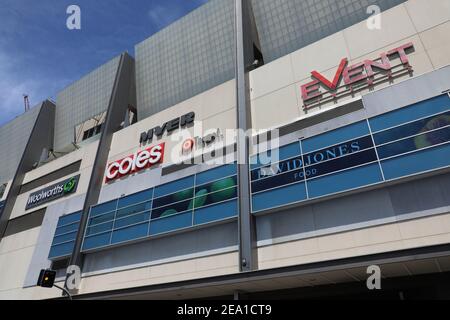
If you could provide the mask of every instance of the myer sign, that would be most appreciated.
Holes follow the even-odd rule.
[[[73,193],[75,192],[77,188],[80,175],[73,177],[54,185],[48,187],[44,189],[31,194],[29,197],[26,207],[26,210],[36,207],[48,202],[53,201],[57,199]]]

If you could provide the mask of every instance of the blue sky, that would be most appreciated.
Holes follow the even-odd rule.
[[[57,92],[125,50],[134,55],[134,45],[142,41],[161,29],[207,1],[208,0],[38,0],[0,0],[0,126],[24,112],[23,101],[23,93],[29,94],[32,107],[47,98],[56,98]],[[81,7],[81,30],[67,30],[66,25],[67,15],[66,10],[72,3]]]

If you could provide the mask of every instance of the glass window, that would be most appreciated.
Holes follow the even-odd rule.
[[[66,234],[59,236],[54,237],[54,239],[52,245],[60,244],[66,242],[75,240],[77,235],[77,231],[75,232],[74,232]]]
[[[132,206],[122,209],[118,210],[116,215],[116,219],[142,212],[151,209],[152,205],[152,204],[151,200],[150,202],[146,202],[136,205]]]
[[[230,187],[232,188],[223,189],[216,192],[210,193],[208,194],[206,189],[203,189],[196,193],[196,196],[194,202],[194,209],[200,208],[206,206],[232,199],[237,197],[237,187]]]
[[[301,156],[297,156],[299,157],[292,158],[288,160],[282,161],[278,163],[275,163],[269,166],[261,167],[252,171],[251,172],[251,180],[253,181],[277,175],[286,172],[298,169],[303,167],[303,161]]]
[[[224,189],[228,189],[232,187],[237,185],[237,178],[238,177],[234,176],[233,177],[229,177],[206,184],[201,185],[197,185],[195,189],[195,193],[197,194],[201,191],[208,193],[211,193],[219,191]]]
[[[111,232],[106,233],[93,236],[85,237],[83,245],[83,250],[89,250],[109,245],[110,244]]]
[[[382,166],[385,177],[388,180],[422,172],[435,169],[442,167],[446,167],[450,165],[450,144],[446,144],[441,146],[420,151],[399,157],[392,159],[382,161]]]
[[[104,223],[90,227],[87,228],[86,233],[87,236],[105,232],[107,231],[111,231],[113,229],[114,221],[109,221],[111,222]]]
[[[155,192],[154,196],[155,198],[174,193],[178,191],[187,189],[194,186],[194,176],[189,176],[191,177],[184,178],[155,188]]]
[[[79,227],[79,223],[74,223],[72,224],[60,227],[57,228],[55,233],[55,237],[56,236],[67,233],[75,231],[77,231]]]
[[[307,181],[308,185],[308,190],[310,198],[313,198],[344,191],[383,181],[379,165],[378,163],[366,166],[344,171],[324,177]]]
[[[237,199],[232,201],[225,202],[218,205],[208,207],[203,209],[195,210],[194,215],[194,225],[198,225],[221,220],[237,216],[238,212]]]
[[[366,121],[363,121],[344,127],[316,136],[306,139],[302,141],[302,145],[303,153],[307,153],[325,148],[328,146],[334,145],[343,142],[356,138],[370,134],[370,132]]]
[[[250,162],[252,170],[260,167],[268,165],[272,163],[287,159],[292,158],[300,154],[300,144],[297,142],[291,144],[278,148],[280,149],[269,150],[256,156],[251,157],[251,162]],[[271,156],[274,155],[274,158]]]
[[[148,232],[149,224],[148,222],[142,224],[136,225],[126,228],[119,230],[114,231],[112,235],[112,239],[111,244],[114,244],[123,242],[128,241],[135,240],[148,236]]]
[[[167,217],[163,219],[159,219],[157,220],[151,221],[150,226],[150,235],[155,235],[189,227],[193,226],[192,225],[192,211],[187,212],[176,215]]]
[[[148,190],[125,197],[119,199],[118,206],[118,208],[121,208],[131,206],[129,205],[140,203],[152,199],[153,191],[153,189],[148,189]]]
[[[91,226],[104,223],[110,221],[114,220],[115,214],[115,212],[110,212],[112,213],[105,214],[101,216],[94,217],[89,219],[88,225]]]
[[[61,216],[59,219],[57,227],[58,225],[58,227],[76,222],[79,222],[81,219],[81,212],[77,212],[72,214]]]
[[[194,204],[193,200],[186,200],[188,201],[184,201],[176,203],[171,204],[167,206],[155,209],[152,210],[152,219],[162,218],[165,217],[189,210],[192,210]]]
[[[114,228],[117,229],[125,227],[131,225],[150,220],[150,210],[146,212],[142,213],[127,217],[128,218],[119,219],[115,221]]]
[[[413,151],[422,149],[450,141],[450,127],[426,133],[425,134],[406,139],[386,145],[377,148],[380,159],[386,158]]]
[[[52,246],[49,253],[49,259],[52,259],[62,257],[70,256],[72,253],[75,243],[76,242],[70,242],[62,244],[53,246]]]
[[[448,112],[443,114],[431,117],[398,127],[381,132],[374,135],[374,139],[376,144],[383,144],[388,142],[393,141],[423,133],[441,128],[450,125],[450,112]]]
[[[229,164],[210,170],[197,174],[196,181],[196,185],[202,185],[212,181],[214,181],[224,177],[226,177],[237,174],[237,168],[236,164]]]
[[[338,171],[368,163],[372,162],[377,161],[377,157],[376,153],[374,149],[368,150],[330,161],[325,162],[308,167],[306,169],[311,171],[311,175],[307,178],[312,178]]]
[[[307,199],[306,192],[305,183],[298,183],[285,187],[269,191],[256,194],[252,195],[252,208],[253,212],[260,211],[276,207],[286,205],[290,203],[298,202]]]
[[[373,142],[370,135],[364,137],[348,141],[340,144],[335,145],[310,153],[304,155],[305,166],[308,166],[334,159],[358,152],[366,149],[373,148]]]
[[[450,106],[450,98],[446,94],[424,101],[420,102],[408,107],[402,108],[380,116],[375,117],[369,120],[373,132],[375,132],[383,130],[421,118],[430,116],[437,113],[443,112],[448,110]]]
[[[303,168],[300,169],[276,175],[272,177],[258,180],[251,183],[251,189],[253,193],[254,193],[266,190],[280,187],[289,184],[304,181],[304,172]]]
[[[168,205],[173,203],[178,202],[185,200],[189,200],[193,198],[194,194],[194,190],[195,189],[191,188],[190,189],[182,190],[177,192],[177,193],[166,196],[160,198],[154,199],[153,204],[153,208],[156,208]]]
[[[90,216],[93,217],[109,212],[116,210],[117,203],[117,199],[113,201],[109,202],[92,207],[90,212]]]

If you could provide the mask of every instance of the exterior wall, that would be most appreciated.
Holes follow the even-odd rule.
[[[108,104],[112,93],[113,86],[119,63],[120,57],[116,57],[60,92],[57,97],[56,106],[55,133],[54,148],[56,152],[68,152],[73,150],[74,135],[76,126],[93,117],[103,112],[108,108]]]
[[[364,22],[359,23],[270,63],[250,73],[253,127],[264,129],[276,127],[335,107],[329,104],[304,113],[299,86],[310,81],[310,71],[317,70],[329,78],[334,76],[339,60],[348,56],[350,64],[369,59],[377,58],[379,53],[409,42],[414,42],[415,52],[408,56],[414,71],[414,80],[407,76],[395,80],[396,86],[379,85],[373,93],[362,91],[365,109],[305,129],[282,138],[282,144],[298,140],[300,136],[309,137],[441,94],[450,84],[449,58],[450,1],[446,0],[411,0],[382,13],[383,29],[378,31],[368,31]],[[450,242],[450,229],[447,222],[450,217],[448,178],[449,172],[446,168],[437,174],[426,175],[343,194],[313,202],[269,212],[257,217],[259,269],[267,269],[441,244]],[[236,221],[226,223],[186,231],[141,242],[87,254],[80,294],[239,273]],[[141,133],[190,112],[196,112],[195,126],[155,140],[148,145],[166,143],[166,156],[162,166],[103,185],[99,202],[104,202],[211,168],[208,164],[188,168],[162,177],[162,168],[170,166],[180,155],[182,138],[177,139],[177,133],[203,136],[210,130],[236,128],[236,108],[235,80],[231,80],[171,107],[114,134],[108,162],[119,160],[142,149],[139,140]],[[32,181],[82,158],[80,183],[76,194],[48,204],[43,226],[4,238],[0,244],[0,298],[40,299],[60,296],[58,291],[33,287],[37,270],[49,267],[48,253],[59,216],[81,210],[98,142],[94,143],[26,174],[24,183]],[[18,217],[27,213],[23,209],[30,193],[18,197],[12,216]],[[425,194],[427,201],[420,200]]]
[[[234,75],[234,0],[212,0],[136,46],[136,64],[139,113],[139,120],[144,119],[163,110],[232,79]]]
[[[321,73],[329,79],[333,79],[341,59],[347,57],[350,65],[368,59],[377,59],[380,53],[410,42],[415,45],[415,52],[408,55],[415,76],[420,75],[450,64],[449,43],[446,31],[450,22],[450,1],[446,0],[428,1],[412,0],[381,13],[382,30],[369,30],[365,21],[359,23],[279,59],[269,64],[255,70],[250,74],[251,86],[253,127],[261,129],[272,128],[333,107],[333,102],[310,110],[306,113],[303,109],[303,102],[301,97],[300,86],[311,81],[311,71],[316,70]],[[396,83],[409,79],[409,74],[395,80]],[[375,87],[376,91],[390,84],[386,83]],[[362,91],[356,95],[367,94],[369,89]]]
[[[13,178],[23,154],[24,150],[33,128],[37,117],[41,108],[40,104],[0,128],[0,147],[2,151],[0,154],[0,161],[2,165],[0,169],[0,184],[7,182]],[[4,197],[6,199],[6,191]]]
[[[169,135],[165,134],[161,139],[154,138],[152,142],[145,146],[146,147],[162,143],[166,143],[166,154],[164,158],[164,166],[172,164],[182,159],[181,145],[186,138],[198,136],[203,136],[219,129],[225,134],[225,130],[236,128],[236,112],[235,81],[231,80],[221,85],[180,103],[149,118],[143,120],[115,134],[112,143],[109,158],[109,162],[111,162],[122,159],[143,148],[140,143],[140,134],[191,112],[195,112],[196,116],[194,126],[183,130],[178,130]],[[229,144],[233,144],[232,140]]]
[[[74,173],[25,193],[18,196],[11,216],[11,220],[46,207],[46,213],[41,227],[31,229],[3,238],[0,244],[0,268],[2,272],[0,278],[0,299],[41,299],[61,296],[57,289],[48,290],[34,287],[37,280],[39,270],[51,267],[51,263],[48,259],[48,253],[59,216],[81,209],[86,191],[98,143],[94,142],[79,150],[57,159],[26,174],[24,184],[44,176],[60,169],[71,163],[82,160],[80,169],[78,173]],[[25,209],[29,195],[38,190],[44,189],[48,186],[77,174],[81,174],[77,190],[74,194],[26,211]]]
[[[450,230],[448,225],[449,213],[445,214],[407,221],[394,223],[370,228],[366,228],[342,233],[283,243],[259,248],[258,255],[261,269],[266,269],[311,263],[373,254],[450,243]]]
[[[54,201],[56,203],[66,201],[71,197],[81,194],[86,193],[98,144],[98,142],[94,142],[78,150],[63,157],[57,159],[39,168],[28,173],[25,177],[24,184],[44,176],[50,173],[58,170],[66,166],[79,160],[82,160],[80,170],[78,173],[73,173],[56,181],[53,181],[39,187],[28,192],[21,194],[17,197],[11,219],[16,218],[43,208],[47,207],[48,203],[25,211],[25,208],[30,194],[43,189],[65,179],[67,179],[78,174],[81,175],[78,184],[77,191],[75,194],[71,195],[66,198],[62,198]]]
[[[292,52],[311,44],[332,34],[338,30],[342,30],[368,18],[367,8],[372,5],[376,5],[383,11],[388,9],[405,1],[406,0],[356,0],[334,1],[312,1],[290,0],[275,1],[269,0],[253,0],[253,4],[257,26],[260,34],[262,50],[266,62],[271,62]]]

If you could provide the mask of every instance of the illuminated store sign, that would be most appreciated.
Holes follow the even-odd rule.
[[[161,126],[159,126],[141,134],[140,139],[140,143],[142,144],[153,141],[154,136],[161,138],[166,132],[170,134],[174,131],[187,126],[190,124],[194,123],[195,119],[195,113],[191,112],[179,118],[177,118],[171,121],[167,122]]]
[[[163,162],[165,143],[157,145],[138,152],[123,159],[112,163],[108,165],[106,173],[106,183],[122,177],[151,167]]]
[[[332,81],[328,79],[320,73],[316,71],[310,72],[314,80],[306,84],[301,86],[301,93],[304,104],[304,109],[308,109],[327,101],[332,101],[343,95],[350,94],[357,90],[373,86],[379,83],[387,80],[391,80],[395,77],[406,72],[408,73],[412,72],[407,55],[407,50],[415,49],[413,43],[409,43],[384,53],[380,54],[380,58],[373,60],[365,60],[348,67],[348,59],[344,57],[341,61],[337,71]],[[398,56],[401,62],[399,65],[392,65],[391,58]],[[344,84],[340,85],[343,79]],[[322,92],[322,88],[326,90]]]
[[[79,179],[79,175],[51,186],[44,189],[31,194],[27,202],[26,209],[27,210],[55,200],[71,194],[75,192],[77,188]]]

